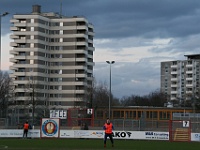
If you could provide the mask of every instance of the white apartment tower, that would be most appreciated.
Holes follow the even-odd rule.
[[[15,14],[10,21],[12,25],[10,28],[12,32],[10,37],[13,41],[9,44],[13,47],[10,53],[14,56],[9,60],[14,64],[9,68],[13,72],[10,76],[13,80],[15,87],[14,94],[15,92],[15,105],[19,107],[21,113],[26,113],[26,108],[32,107],[36,109],[40,107],[44,107],[48,106],[49,109],[67,109],[73,107],[85,107],[90,101],[90,95],[93,79],[93,68],[94,64],[93,59],[93,53],[95,49],[93,46],[93,38],[94,36],[93,25],[89,23],[86,18],[77,16],[71,17],[67,17],[51,12],[42,14],[40,5],[34,5],[31,14]]]
[[[188,59],[184,60],[171,61],[165,62],[161,62],[161,92],[165,93],[167,96],[168,100],[172,102],[176,100],[176,103],[182,104],[187,101],[192,101],[194,98],[199,96],[199,88],[200,80],[199,82],[200,76],[200,54],[195,54],[197,55],[186,55],[184,56]]]

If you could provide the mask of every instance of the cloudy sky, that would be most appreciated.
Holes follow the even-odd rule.
[[[84,16],[94,25],[95,35],[94,45],[95,47],[94,59],[95,63],[94,74],[97,82],[107,83],[109,87],[109,66],[106,61],[115,61],[111,68],[112,70],[112,92],[115,97],[120,98],[124,96],[139,95],[145,95],[160,88],[160,63],[163,61],[182,60],[186,59],[183,55],[195,54],[200,53],[200,0],[0,0],[0,13],[9,12],[8,16],[2,18],[1,29],[2,27],[2,70],[9,70],[9,58],[12,57],[9,53],[11,40],[9,37],[10,33],[9,28],[11,25],[9,21],[15,13],[30,13],[32,10],[32,5],[38,4],[41,5],[42,12],[62,12],[63,15],[68,16]]]

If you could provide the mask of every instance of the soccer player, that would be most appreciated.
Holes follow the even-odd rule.
[[[104,143],[104,147],[106,147],[107,136],[108,137],[109,137],[112,144],[112,147],[114,147],[113,134],[112,129],[113,131],[114,127],[112,123],[111,123],[109,118],[107,118],[106,122],[103,127],[104,131],[105,129]]]
[[[26,121],[23,126],[24,132],[23,133],[23,137],[26,137],[27,138],[28,131],[29,127],[29,125],[28,121]]]

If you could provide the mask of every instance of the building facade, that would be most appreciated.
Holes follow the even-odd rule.
[[[172,102],[174,101],[175,103],[182,104],[186,102],[191,102],[192,104],[194,99],[199,97],[199,88],[200,80],[199,82],[200,74],[200,54],[196,54],[198,55],[185,55],[186,59],[186,60],[169,61],[165,62],[161,62],[161,92],[165,93],[167,95],[168,101]]]
[[[12,72],[10,76],[13,79],[15,99],[14,97],[15,108],[17,106],[20,113],[35,113],[37,108],[42,108],[43,110],[42,114],[46,108],[51,109],[67,109],[73,107],[87,107],[87,105],[90,101],[90,95],[93,79],[93,70],[94,64],[93,57],[93,53],[95,49],[93,45],[93,39],[94,35],[93,26],[86,18],[77,16],[71,17],[62,16],[53,12],[45,13],[41,13],[41,6],[35,4],[32,8],[32,13],[28,14],[19,14],[13,15],[13,17],[10,21],[13,25],[9,28],[12,32],[10,37],[13,41],[9,44],[13,47],[10,53],[14,56],[9,60],[14,64],[9,67]]]

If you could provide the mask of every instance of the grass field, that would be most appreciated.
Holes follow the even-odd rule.
[[[101,150],[106,149],[125,150],[196,150],[200,148],[200,143],[198,142],[178,142],[158,141],[149,141],[143,140],[145,141],[135,140],[116,140],[114,141],[115,143],[114,147],[111,147],[111,144],[109,140],[107,142],[107,147],[105,148],[103,146],[103,138],[102,140],[88,139],[0,139],[0,150],[2,149],[11,150]]]

